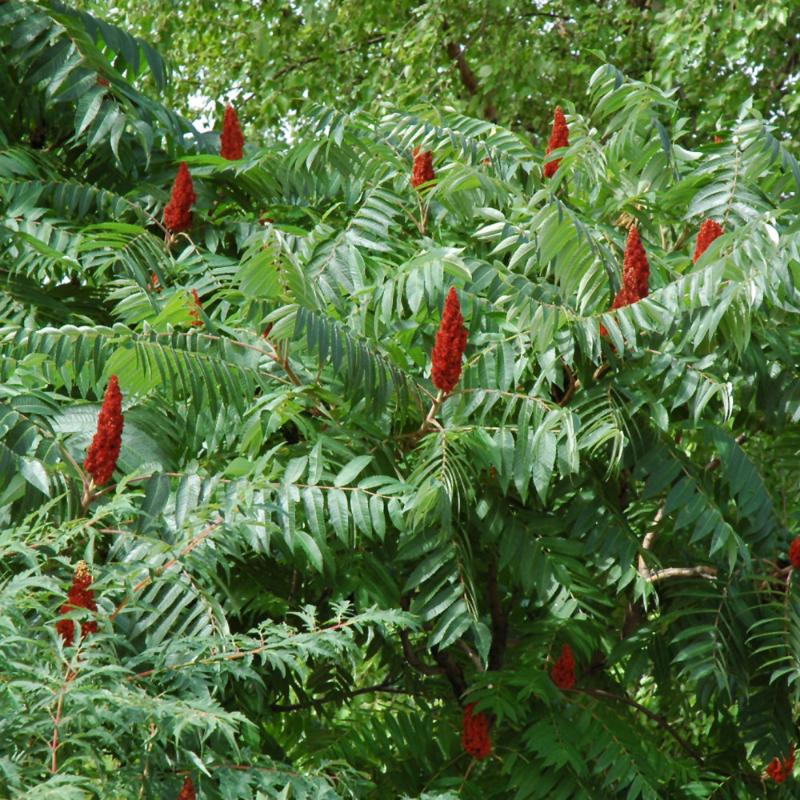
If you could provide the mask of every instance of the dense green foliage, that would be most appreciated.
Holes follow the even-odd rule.
[[[704,137],[727,129],[741,104],[752,94],[762,115],[793,115],[800,106],[800,6],[791,0],[535,0],[317,0],[244,2],[240,0],[114,0],[78,0],[81,7],[100,14],[156,44],[175,69],[167,97],[173,108],[202,108],[214,119],[214,104],[233,97],[259,137],[290,124],[312,104],[331,104],[350,109],[357,105],[375,111],[422,102],[451,105],[463,113],[490,119],[533,135],[539,145],[546,139],[554,103],[578,102],[594,70],[608,60],[632,78],[655,82],[663,89],[677,91],[682,114],[692,118],[692,130]]]
[[[553,180],[543,180],[543,150],[505,127],[451,111],[401,107],[376,113],[319,107],[305,116],[293,143],[248,144],[241,162],[221,159],[217,134],[203,134],[157,99],[164,63],[144,41],[50,0],[0,3],[0,94],[7,103],[0,138],[0,796],[35,798],[174,798],[190,773],[202,798],[739,798],[793,796],[794,780],[779,787],[763,775],[767,764],[797,741],[800,594],[785,555],[799,522],[800,372],[800,167],[777,134],[745,105],[730,110],[723,142],[696,141],[681,99],[605,64],[568,87],[570,145]],[[125,426],[115,481],[93,494],[82,466],[110,375],[122,388]],[[430,355],[449,287],[457,287],[469,334],[462,382],[441,404],[430,381]],[[98,630],[67,648],[54,627],[80,558],[94,574]],[[651,263],[650,297],[613,312],[626,234],[636,219]],[[160,222],[179,163],[188,162],[198,197],[190,232],[169,237]],[[463,702],[492,716],[493,754],[476,762],[460,746]],[[415,145],[434,151],[437,183],[418,193],[409,182]],[[549,674],[565,643],[576,652],[577,684],[561,692]],[[727,231],[693,264],[695,234],[704,218],[716,218]],[[193,289],[203,305],[193,326]]]

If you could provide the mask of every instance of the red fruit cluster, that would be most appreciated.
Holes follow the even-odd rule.
[[[569,145],[569,129],[563,112],[560,106],[556,106],[552,130],[546,151],[546,155],[559,148],[566,147]],[[545,163],[544,168],[545,177],[550,178],[556,173],[562,159],[556,159]]]
[[[148,287],[153,291],[159,293],[163,290],[162,289],[157,274],[153,271],[151,274],[150,286]]]
[[[574,685],[576,681],[575,674],[575,662],[573,653],[569,644],[564,644],[562,648],[562,653],[560,657],[553,666],[550,673],[553,681],[560,689],[564,690],[571,689]]]
[[[196,800],[196,792],[191,777],[187,776],[179,794],[177,800]]]
[[[451,287],[446,299],[441,321],[432,354],[432,380],[435,386],[446,394],[452,391],[460,379],[462,368],[462,358],[466,348],[467,340],[467,334],[457,294],[454,287]]]
[[[222,157],[231,160],[238,160],[242,158],[243,152],[244,139],[238,118],[236,112],[232,106],[228,105],[225,112],[221,137],[221,148],[220,153]]]
[[[788,554],[791,565],[794,569],[800,569],[800,536],[796,536],[793,540],[790,545]]]
[[[196,289],[192,288],[191,292],[193,301],[193,305],[190,307],[189,314],[191,320],[191,325],[194,327],[202,326],[202,320],[200,315],[200,311],[203,307]]]
[[[415,147],[413,151],[413,156],[414,160],[413,165],[411,181],[413,187],[416,188],[435,179],[435,172],[433,166],[433,155],[431,151],[421,151],[420,147]]]
[[[99,416],[97,429],[84,462],[84,467],[91,476],[96,486],[102,486],[110,480],[116,466],[120,451],[124,421],[122,411],[122,396],[116,375],[112,375],[109,381]]]
[[[709,219],[704,221],[698,234],[695,252],[692,262],[696,263],[713,241],[724,233],[724,229],[714,220]]]
[[[767,774],[778,784],[782,783],[788,779],[792,775],[795,759],[794,747],[792,744],[787,758],[782,760],[775,756],[766,769]]]
[[[649,276],[650,272],[649,263],[636,226],[630,228],[624,256],[622,280],[622,286],[612,302],[612,309],[617,309],[634,303],[648,296],[649,292]],[[600,331],[602,336],[608,336],[608,331],[602,324]]]
[[[485,759],[491,754],[492,746],[489,731],[489,718],[482,712],[473,715],[474,703],[470,703],[464,709],[462,734],[461,739],[462,745],[467,752],[476,759]]]
[[[191,227],[192,219],[192,206],[197,198],[194,192],[191,177],[186,162],[181,162],[173,186],[170,200],[164,210],[164,225],[170,232],[175,233],[187,230]]]
[[[649,292],[649,276],[650,272],[649,263],[636,226],[633,226],[629,233],[624,257],[623,270],[623,287],[621,291],[625,293],[625,305],[636,302],[648,296]]]
[[[98,611],[94,598],[94,593],[90,588],[92,581],[92,577],[87,565],[83,560],[77,564],[74,574],[72,584],[68,592],[67,601],[61,607],[59,613],[65,615],[79,607],[94,612]],[[74,639],[74,621],[70,619],[60,619],[56,624],[56,630],[61,636],[66,646],[72,646]],[[81,625],[81,638],[85,637],[90,633],[95,633],[98,627],[97,621],[84,621]]]

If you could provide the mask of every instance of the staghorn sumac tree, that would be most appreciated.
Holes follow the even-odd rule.
[[[304,119],[290,147],[249,138],[234,161],[220,155],[220,132],[202,133],[143,90],[162,81],[161,58],[146,43],[57,2],[0,3],[0,86],[7,105],[0,136],[0,796],[42,798],[300,797],[661,798],[792,796],[797,729],[800,603],[796,576],[800,397],[798,163],[748,106],[724,120],[729,136],[689,146],[694,133],[673,96],[603,65],[582,93],[560,99],[570,134],[552,177],[544,176],[545,149],[498,125],[446,111],[393,110],[380,116],[322,107]],[[86,464],[95,436],[111,428],[101,482]],[[414,152],[431,154],[429,179],[413,186]]]

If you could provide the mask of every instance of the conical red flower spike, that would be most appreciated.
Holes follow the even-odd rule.
[[[702,224],[697,239],[696,247],[693,259],[695,264],[713,241],[724,233],[724,229],[715,220],[707,219]]]
[[[635,302],[649,296],[649,276],[650,272],[649,263],[636,226],[634,225],[629,232],[625,252],[623,266],[623,285],[627,293],[628,304]]]
[[[187,776],[178,796],[177,800],[196,800],[196,794],[193,782],[191,777]]]
[[[489,719],[483,712],[473,713],[475,703],[469,703],[464,710],[461,740],[463,748],[477,760],[486,759],[491,753],[492,749],[491,739],[489,733]]]
[[[435,386],[446,394],[452,391],[460,379],[462,368],[462,358],[466,348],[467,340],[467,332],[461,312],[458,297],[454,287],[451,287],[446,299],[441,321],[432,354],[432,380]]]
[[[556,661],[551,670],[551,677],[554,683],[562,690],[571,689],[574,685],[576,681],[575,676],[575,663],[573,653],[569,644],[564,644],[560,658]]]
[[[84,561],[80,561],[76,566],[71,587],[68,592],[67,601],[60,607],[59,614],[64,615],[78,608],[86,609],[93,612],[97,612],[97,606],[94,599],[94,593],[90,588],[92,581],[92,577],[87,565]],[[74,641],[74,621],[70,619],[60,619],[56,624],[56,629],[63,639],[66,646],[71,646]],[[81,634],[82,638],[97,631],[97,622],[92,620],[81,623]]]
[[[120,451],[124,421],[122,411],[122,396],[116,375],[112,375],[109,381],[99,416],[97,429],[84,462],[84,467],[91,476],[96,486],[102,486],[110,480],[116,466]]]
[[[629,232],[623,262],[622,285],[615,297],[612,304],[612,309],[620,308],[636,302],[648,296],[649,292],[649,263],[636,226],[632,226]],[[600,325],[601,336],[608,336],[608,332],[604,325]]]
[[[435,172],[433,166],[433,155],[431,151],[421,151],[419,147],[414,147],[413,154],[414,161],[413,165],[411,182],[413,187],[416,188],[435,179]]]
[[[191,227],[192,219],[192,206],[197,198],[194,192],[191,177],[186,162],[181,162],[173,185],[171,198],[164,210],[164,225],[170,232],[175,233],[187,230]]]
[[[236,111],[231,105],[227,105],[225,112],[221,137],[221,148],[220,152],[221,156],[229,160],[238,160],[242,158],[243,152],[244,139]]]
[[[569,129],[563,112],[560,106],[556,106],[552,130],[546,151],[546,156],[555,150],[569,145]],[[544,164],[544,171],[545,177],[550,178],[556,173],[562,159],[555,159]]]

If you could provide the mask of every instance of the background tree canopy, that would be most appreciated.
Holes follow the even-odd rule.
[[[253,133],[275,132],[312,104],[332,104],[349,109],[359,106],[376,111],[423,102],[449,106],[532,135],[542,144],[556,103],[578,103],[595,68],[609,61],[631,78],[654,82],[665,90],[675,90],[683,115],[690,117],[692,132],[704,137],[724,130],[743,102],[753,95],[755,109],[768,118],[796,113],[800,100],[800,7],[792,1],[746,2],[723,0],[536,0],[393,0],[315,0],[252,2],[237,0],[118,0],[110,10],[106,0],[80,0],[78,5],[122,26],[156,45],[176,68],[165,98],[183,113],[201,108],[213,117],[213,104],[235,98]]]
[[[313,798],[793,798],[800,679],[800,484],[796,478],[800,448],[800,169],[782,115],[794,110],[795,6],[591,4],[438,4],[234,4],[136,7],[118,26],[52,0],[0,2],[0,286],[0,796],[41,800]],[[248,123],[242,159],[233,136],[198,130],[184,113],[191,95],[222,99],[238,82]],[[556,102],[565,108],[569,139],[544,154]],[[179,57],[175,82],[149,39],[155,30]],[[712,220],[722,231],[698,247]],[[279,134],[289,110],[293,135]]]

